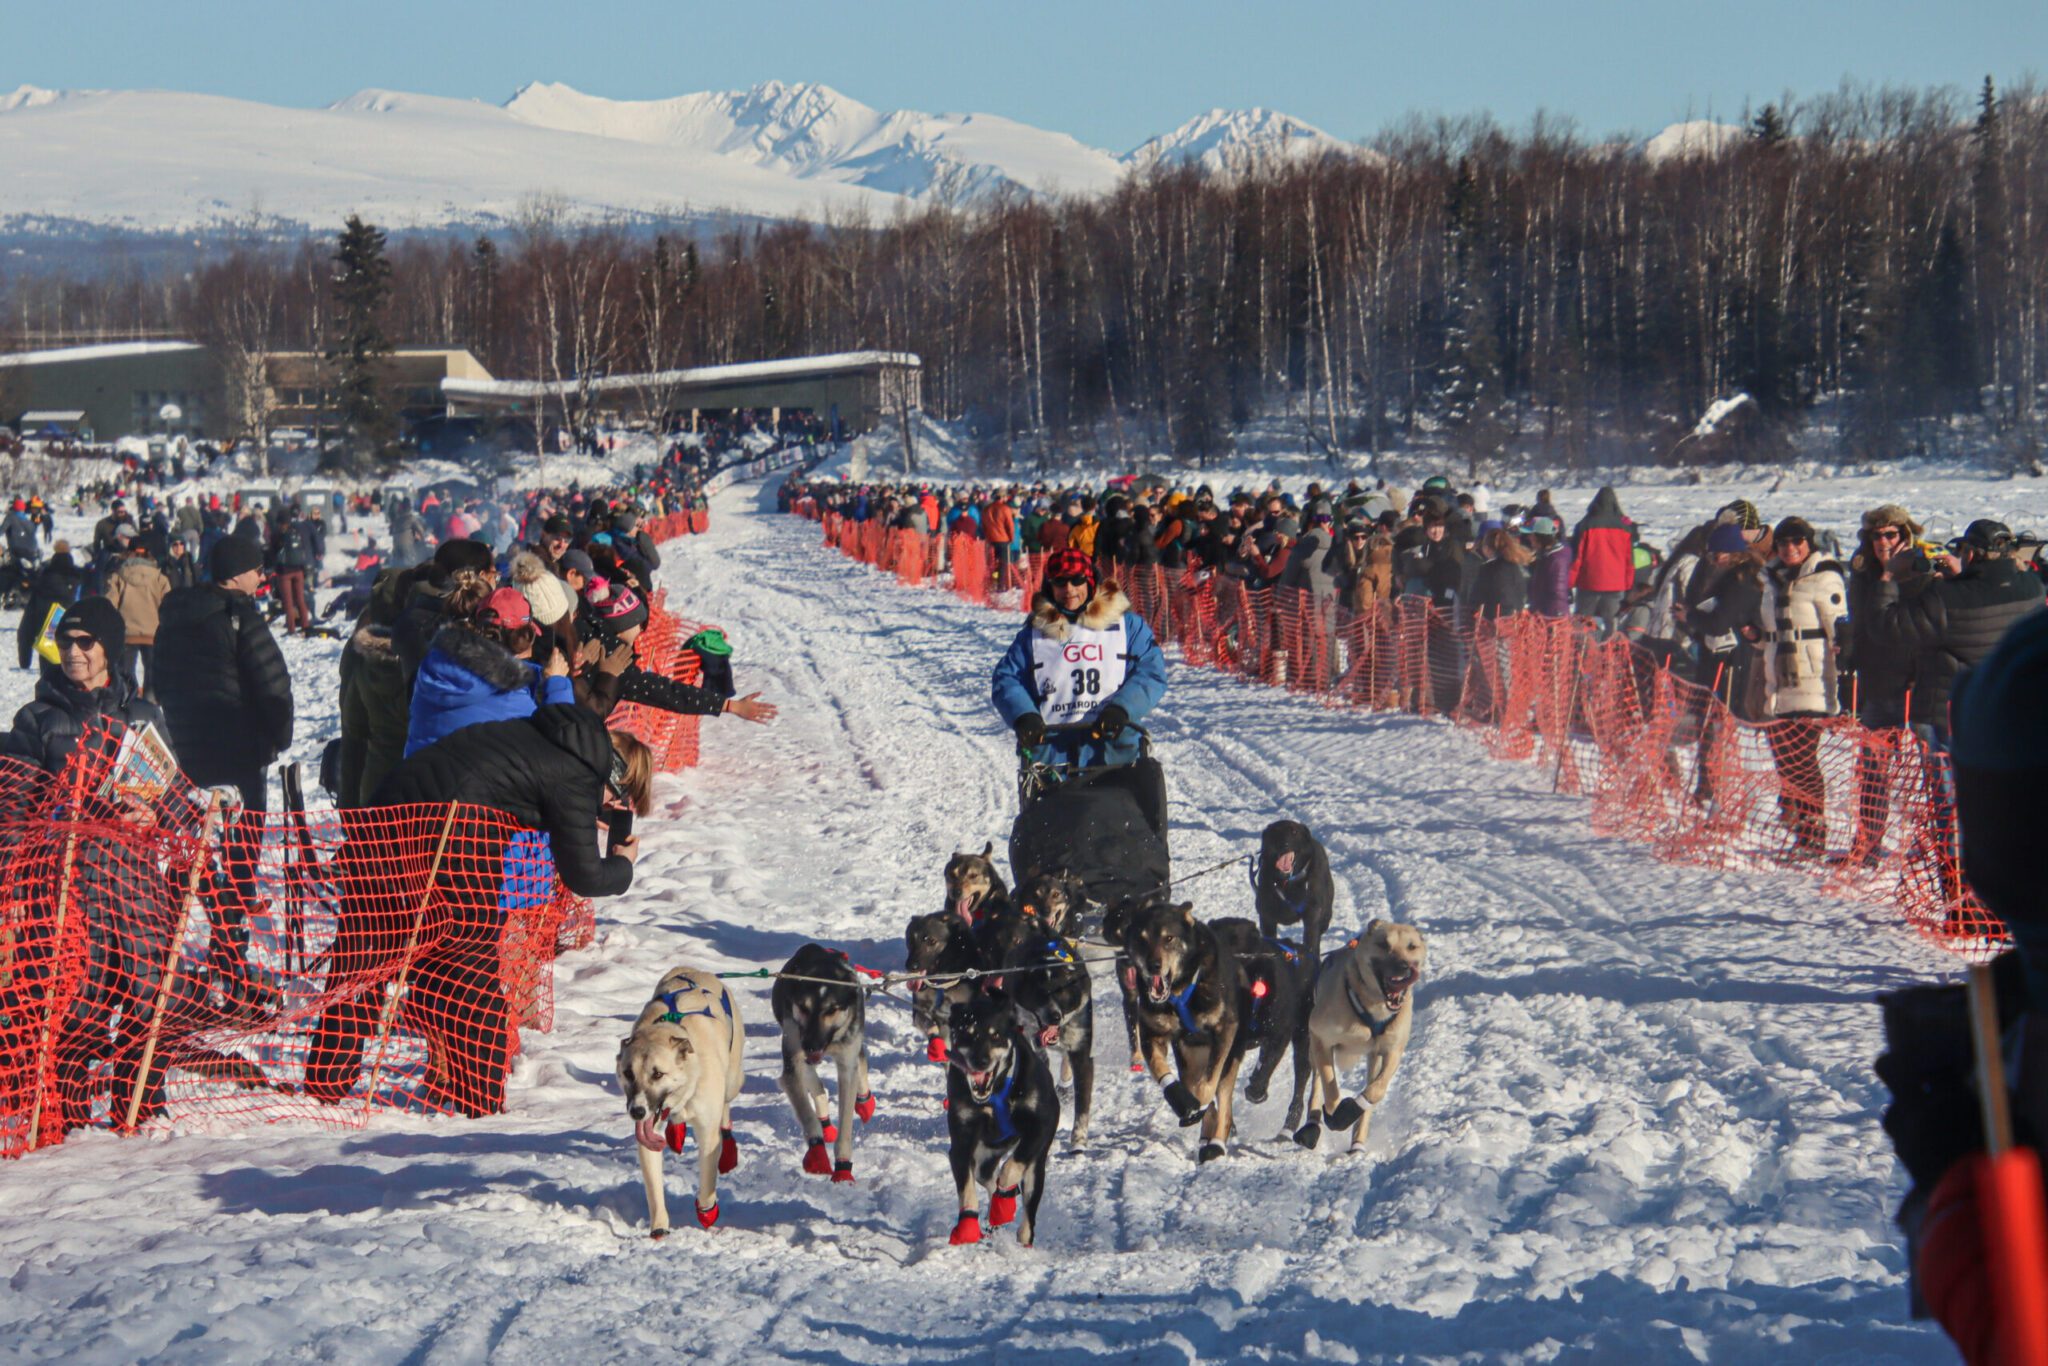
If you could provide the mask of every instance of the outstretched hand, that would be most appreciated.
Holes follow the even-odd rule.
[[[757,700],[762,696],[757,692],[744,697],[728,699],[725,709],[726,713],[760,724],[771,722],[777,718],[778,708],[773,704]]]

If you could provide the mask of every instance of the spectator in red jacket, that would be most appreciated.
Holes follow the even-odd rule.
[[[1570,583],[1574,591],[1574,613],[1598,619],[1603,637],[1614,630],[1624,594],[1633,586],[1635,576],[1634,553],[1636,527],[1622,512],[1614,489],[1603,485],[1592,500],[1586,515],[1572,531],[1573,556]]]

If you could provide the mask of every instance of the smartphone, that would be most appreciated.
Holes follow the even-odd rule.
[[[620,845],[633,835],[634,813],[630,808],[618,808],[606,811],[606,821],[608,832],[607,853],[617,852]]]

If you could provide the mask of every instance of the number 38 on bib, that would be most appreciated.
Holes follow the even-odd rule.
[[[1122,621],[1096,630],[1074,626],[1063,641],[1038,633],[1032,640],[1034,678],[1042,715],[1048,725],[1071,725],[1090,721],[1124,683],[1127,665],[1126,640]]]

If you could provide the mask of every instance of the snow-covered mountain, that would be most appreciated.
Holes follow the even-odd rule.
[[[503,105],[369,88],[323,109],[284,108],[217,96],[163,91],[52,91],[26,85],[0,98],[0,224],[42,220],[180,230],[254,217],[291,224],[326,224],[353,210],[399,228],[512,220],[538,194],[560,199],[577,217],[739,214],[766,217],[814,217],[830,211],[887,215],[905,204],[940,197],[972,199],[1002,190],[1091,194],[1106,191],[1131,167],[1184,159],[1221,172],[1269,156],[1356,149],[1305,123],[1268,110],[1211,111],[1121,157],[1061,134],[995,115],[876,110],[825,85],[769,82],[744,91],[705,92],[652,101],[615,101],[557,84],[529,83]]]
[[[1213,173],[1226,173],[1270,157],[1311,159],[1328,152],[1368,155],[1364,150],[1290,116],[1263,107],[1246,110],[1213,109],[1138,147],[1125,160],[1128,165],[1141,166],[1159,162],[1192,162]]]
[[[746,91],[706,92],[657,101],[616,101],[581,93],[565,85],[535,83],[522,88],[505,107],[513,117],[536,126],[643,143],[712,152],[794,178],[856,185],[917,199],[938,190],[972,196],[1004,188],[1094,193],[1112,186],[1124,169],[1117,158],[1068,136],[993,115],[881,112],[822,84],[769,82]]]
[[[1670,125],[1641,143],[1640,149],[1645,158],[1653,164],[1668,160],[1715,156],[1747,135],[1747,130],[1740,126],[1721,123],[1710,120],[1689,120]]]

